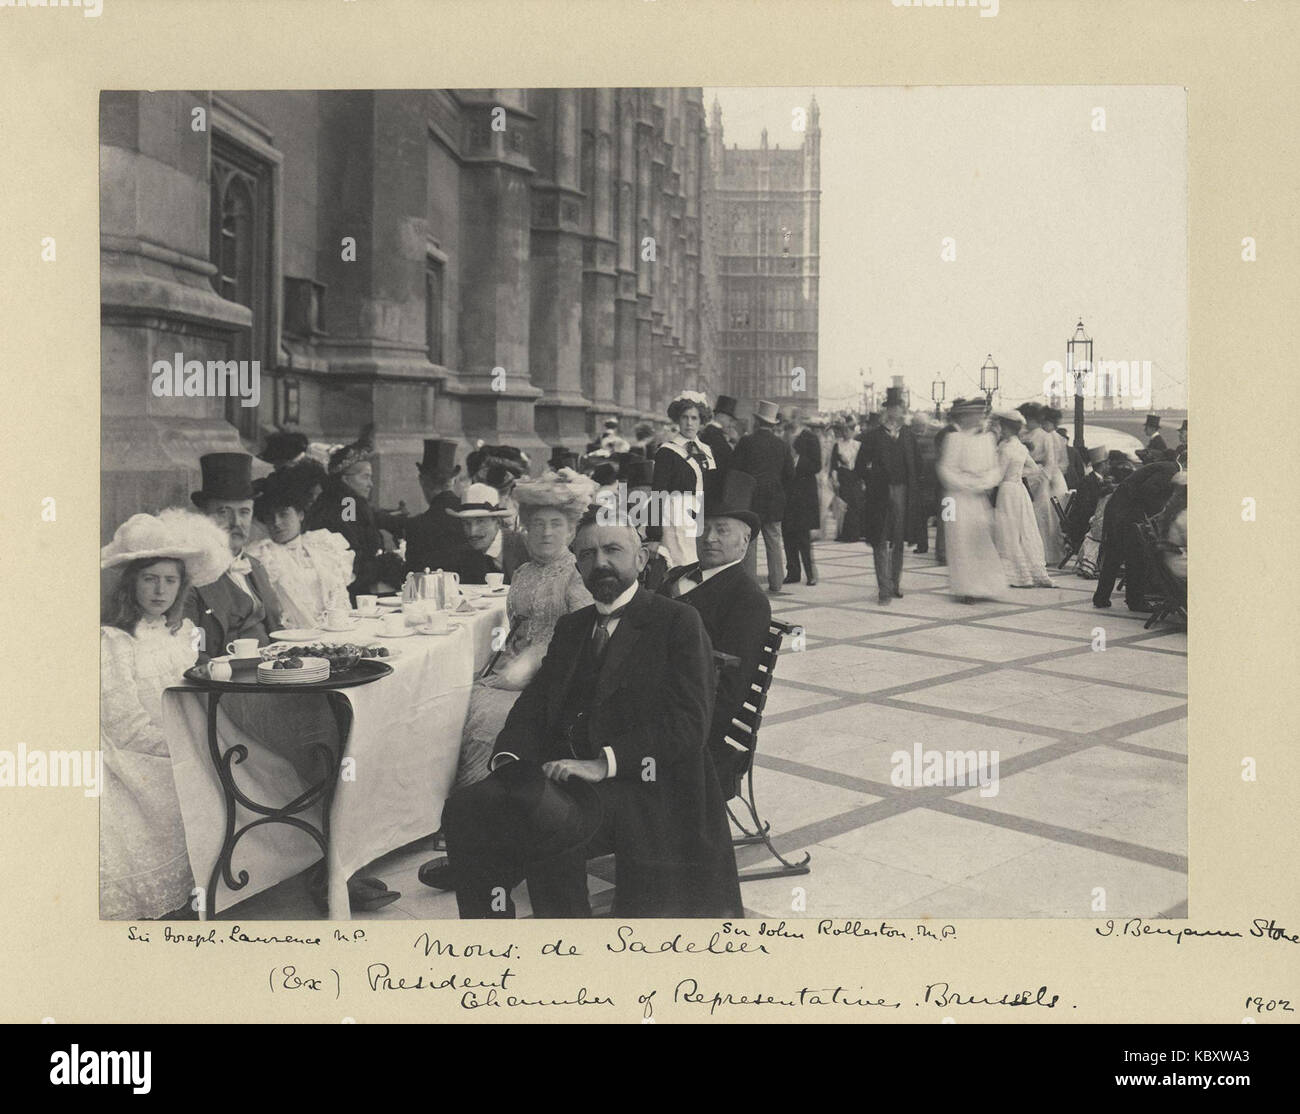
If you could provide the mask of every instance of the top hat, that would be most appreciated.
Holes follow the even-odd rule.
[[[761,528],[760,518],[750,509],[757,480],[751,475],[742,471],[731,469],[720,472],[715,469],[705,473],[703,514],[704,518],[715,517],[728,517],[744,522],[750,529],[751,537],[755,536]]]
[[[439,439],[424,439],[423,459],[416,466],[419,473],[436,477],[442,480],[448,479],[460,472],[460,466],[455,463],[457,447],[454,441]]]
[[[503,518],[510,517],[514,512],[500,504],[500,497],[496,488],[484,483],[471,483],[467,489],[462,503],[456,508],[446,508],[446,513],[459,518],[473,518],[492,517]]]
[[[1149,428],[1159,428],[1160,424],[1160,416],[1155,414],[1149,414],[1146,418],[1144,424],[1144,429]]]
[[[760,400],[755,403],[753,414],[754,420],[761,424],[770,426],[778,424],[780,420],[780,412],[777,404],[764,400]]]
[[[736,411],[737,400],[731,396],[719,395],[714,406],[714,415],[723,414],[736,419]]]
[[[1089,463],[1094,465],[1108,459],[1108,451],[1105,445],[1091,447],[1087,450]]]
[[[309,443],[306,435],[299,432],[277,430],[269,435],[258,459],[274,465],[291,462],[307,452]]]
[[[553,447],[547,466],[553,471],[565,467],[576,469],[578,464],[578,452],[561,445]]]
[[[593,784],[575,777],[559,783],[547,777],[540,766],[533,762],[518,760],[501,765],[481,783],[481,809],[476,810],[490,827],[493,842],[510,846],[522,855],[525,862],[534,863],[560,856],[587,844],[599,828],[604,814],[600,799]]]
[[[886,397],[884,403],[884,408],[895,406],[905,406],[903,387],[891,386],[886,388]]]
[[[619,478],[627,484],[628,488],[650,487],[652,483],[655,465],[655,461],[630,455],[622,464]],[[715,469],[705,473],[706,478],[718,471]]]
[[[598,486],[603,487],[616,483],[619,478],[619,465],[611,461],[604,461],[596,466],[590,475]]]
[[[249,454],[234,452],[205,453],[199,460],[202,477],[200,490],[191,493],[191,500],[200,508],[207,500],[239,501],[253,499],[255,495],[251,478],[252,458]]]

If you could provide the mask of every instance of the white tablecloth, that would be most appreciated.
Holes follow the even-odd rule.
[[[328,869],[330,918],[349,919],[347,878],[375,858],[438,830],[443,806],[454,779],[472,679],[491,654],[494,630],[505,625],[505,601],[500,597],[489,610],[454,617],[466,624],[451,635],[377,638],[378,623],[367,620],[348,640],[382,643],[399,652],[393,674],[371,684],[340,690],[352,706],[353,722],[344,758],[351,759],[338,783],[330,814]],[[299,770],[320,776],[309,751],[312,741],[330,744],[338,737],[334,719],[323,694],[274,695],[227,693],[218,705],[218,735],[222,752],[239,743],[249,748],[249,758],[233,768],[236,785],[257,803],[277,807],[299,795],[309,781]],[[206,887],[223,842],[225,814],[220,782],[208,752],[206,720],[207,696],[202,690],[177,688],[164,693],[163,712],[192,869],[198,886]],[[232,873],[249,872],[248,885],[234,893],[219,883],[217,895],[218,912],[303,870],[321,858],[313,838],[284,824],[265,824],[242,836],[232,855]],[[322,809],[319,804],[300,815],[319,829]],[[237,824],[248,823],[256,814],[239,806]]]

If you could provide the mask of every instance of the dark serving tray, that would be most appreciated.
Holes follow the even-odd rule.
[[[232,692],[297,693],[348,688],[372,683],[392,673],[393,667],[383,660],[362,658],[353,667],[342,673],[333,673],[327,678],[312,683],[279,685],[265,684],[255,681],[215,681],[207,677],[205,665],[195,665],[186,670],[183,676],[191,685],[209,691]]]

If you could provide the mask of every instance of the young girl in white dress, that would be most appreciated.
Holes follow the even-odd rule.
[[[101,550],[101,568],[124,567],[106,602],[105,624],[101,628],[101,749],[103,765],[100,829],[100,914],[103,919],[140,919],[187,915],[194,886],[169,751],[162,723],[162,695],[198,658],[199,631],[182,614],[184,595],[190,583],[202,587],[219,579],[231,561],[226,534],[206,517],[179,508],[153,516],[138,513],[118,528],[111,543]]]
[[[1040,470],[1018,437],[1025,420],[1018,412],[1009,410],[995,412],[994,417],[998,432],[998,457],[1001,469],[994,520],[996,545],[1007,580],[1014,588],[1052,587],[1053,583],[1045,567],[1043,547],[1034,508],[1023,482],[1023,477],[1036,475]]]

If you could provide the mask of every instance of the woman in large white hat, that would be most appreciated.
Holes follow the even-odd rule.
[[[1042,541],[1034,506],[1022,479],[1039,474],[1039,467],[1030,457],[1029,451],[1019,438],[1026,419],[1015,410],[1000,410],[993,413],[994,425],[998,435],[998,458],[1002,471],[998,487],[994,526],[995,543],[1009,584],[1014,588],[1052,587],[1053,583],[1046,569]]]
[[[944,439],[936,474],[945,495],[940,509],[945,529],[946,558],[949,568],[951,592],[963,603],[1004,594],[1007,582],[993,539],[993,516],[988,497],[988,492],[998,484],[1001,474],[993,437],[981,428],[984,405],[983,400],[967,400],[953,405],[950,416],[959,428]]]
[[[668,569],[697,562],[696,547],[704,489],[704,474],[717,468],[709,445],[699,441],[699,433],[712,416],[706,397],[697,391],[683,391],[668,406],[667,415],[677,428],[677,432],[660,446],[654,458],[655,467],[652,488],[658,500],[658,522],[648,524],[646,534],[648,541],[658,543],[665,555]]]
[[[120,567],[122,571],[106,602],[105,623],[101,628],[101,749],[103,760],[100,837],[100,912],[103,919],[143,919],[187,912],[193,886],[183,826],[172,773],[171,758],[162,724],[162,695],[198,657],[199,631],[182,614],[184,597],[190,584],[201,587],[216,581],[231,562],[227,535],[206,517],[178,507],[154,516],[139,513],[120,526],[101,552],[101,568]]]

